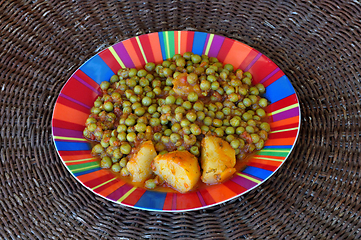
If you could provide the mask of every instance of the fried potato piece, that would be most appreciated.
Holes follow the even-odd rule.
[[[201,92],[202,93],[198,83],[192,84],[190,84],[187,80],[187,73],[181,73],[172,81],[173,85],[173,89],[177,95],[181,96],[186,98],[189,94],[189,93],[193,92],[197,93],[198,96],[202,96]]]
[[[214,184],[221,183],[229,177],[233,175],[236,170],[234,167],[236,162],[235,154],[235,150],[231,147],[229,143],[225,141],[220,138],[212,136],[206,136],[201,143],[201,166],[203,171],[201,178],[204,183],[210,184]]]
[[[137,150],[131,157],[126,166],[129,172],[131,173],[133,182],[142,182],[146,180],[152,176],[152,173],[151,164],[154,159],[157,155],[156,151],[152,142],[153,141],[146,141],[142,143],[141,143]]]
[[[196,184],[199,180],[201,174],[199,165],[198,160],[194,155],[187,151],[174,151],[162,155],[158,155],[154,160],[152,164],[152,168],[155,174],[157,175],[172,187],[181,193],[189,192]]]

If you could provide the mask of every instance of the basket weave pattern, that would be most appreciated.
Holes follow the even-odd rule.
[[[0,190],[0,239],[210,239],[361,239],[360,164],[360,122],[361,4],[357,1],[265,1],[238,1],[234,0],[214,1],[166,1],[162,0],[134,1],[57,1],[12,1],[0,0],[0,179],[2,186]],[[51,136],[51,120],[54,104],[61,89],[73,72],[83,63],[99,51],[125,39],[147,33],[169,30],[194,30],[222,35],[242,42],[262,52],[278,65],[291,81],[299,97],[302,117],[302,126],[298,142],[285,164],[265,184],[238,198],[210,209],[181,213],[158,213],[131,209],[110,202],[89,192],[69,174],[57,154]]]

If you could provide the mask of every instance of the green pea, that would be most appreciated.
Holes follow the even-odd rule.
[[[155,126],[159,126],[160,124],[160,120],[157,118],[151,118],[149,121],[150,126],[155,127]]]
[[[259,93],[264,93],[265,92],[265,88],[263,84],[259,83],[254,86],[258,89]]]
[[[113,153],[113,157],[116,159],[118,159],[122,158],[123,154],[121,152],[119,148],[115,149]]]
[[[239,136],[240,135],[245,131],[245,128],[243,127],[237,127],[236,132]]]
[[[107,81],[103,81],[100,85],[100,88],[105,91],[106,90],[109,88],[110,84],[111,83]]]
[[[142,123],[139,123],[135,125],[135,130],[138,132],[145,132],[146,130],[146,124]]]
[[[266,113],[265,112],[262,108],[260,108],[256,110],[256,114],[260,117],[262,118],[265,117]]]
[[[197,112],[197,118],[199,121],[203,121],[205,117],[206,116],[204,112],[199,112],[201,111]]]
[[[131,107],[132,107],[133,111],[134,110],[142,106],[141,103],[137,102],[136,102],[134,103],[133,103]]]
[[[230,122],[229,119],[223,119],[223,126],[230,126]]]
[[[216,128],[214,131],[217,136],[219,137],[223,137],[224,135],[224,130],[221,128]]]
[[[192,103],[189,101],[185,101],[182,105],[186,110],[190,110],[192,107]]]
[[[157,110],[157,105],[154,104],[148,107],[148,113],[150,114],[154,114]]]
[[[254,127],[251,126],[247,126],[246,129],[247,132],[250,133],[254,133],[255,132]]]
[[[170,141],[173,143],[175,143],[181,139],[181,136],[177,133],[172,133],[170,136]]]
[[[199,102],[194,103],[193,108],[194,110],[198,111],[202,111],[204,108],[203,103],[198,101]]]
[[[249,95],[248,98],[252,101],[252,105],[253,104],[257,103],[258,99],[256,95]]]
[[[262,97],[259,101],[259,106],[264,108],[265,107],[268,105],[267,99],[263,98]]]
[[[188,101],[192,102],[196,102],[198,99],[198,95],[194,92],[190,92],[187,97]]]
[[[172,130],[170,129],[166,129],[164,132],[165,137],[166,136],[170,136],[172,134]]]
[[[224,118],[224,113],[220,111],[217,111],[215,116],[218,120],[219,119],[223,120]]]
[[[238,149],[238,148],[240,145],[240,141],[237,139],[235,139],[231,141],[230,144],[232,148],[237,149]]]
[[[251,119],[247,121],[247,123],[249,126],[256,127],[257,124],[256,124],[255,120]]]
[[[248,78],[252,79],[252,76],[250,72],[244,72],[243,75],[244,77],[248,77]]]
[[[118,140],[121,141],[126,141],[126,132],[124,131],[125,132],[120,132],[117,136]]]
[[[97,124],[93,123],[92,123],[88,125],[87,128],[90,132],[94,132],[96,130],[97,126]]]
[[[181,125],[178,123],[174,123],[171,128],[171,129],[174,133],[178,133],[181,129]]]
[[[131,118],[128,117],[125,121],[125,125],[130,126],[134,126],[136,122],[135,119]]]
[[[200,56],[197,54],[193,54],[191,57],[191,61],[196,64],[197,63],[201,62],[202,59],[201,56]]]
[[[146,97],[143,98],[142,101],[143,106],[150,106],[152,102],[152,99],[151,98],[146,96]]]
[[[243,80],[241,81],[247,85],[251,85],[251,81],[252,82],[250,78],[246,77],[242,79]]]
[[[271,131],[270,130],[270,125],[266,122],[264,122],[260,124],[260,127],[261,129],[266,131],[267,132]]]
[[[153,118],[158,118],[162,115],[158,112],[156,112],[150,116]]]
[[[252,119],[252,115],[250,113],[246,112],[242,115],[242,119],[245,121],[249,121],[248,120]]]
[[[124,124],[119,124],[117,127],[117,131],[118,133],[123,132],[125,132],[127,130],[127,126]]]
[[[230,120],[230,124],[234,127],[236,127],[240,126],[240,119],[238,117],[234,117]]]
[[[161,88],[159,87],[155,87],[153,90],[153,91],[156,95],[160,95],[162,92]]]
[[[127,134],[127,141],[130,142],[134,142],[136,138],[136,133],[132,132],[131,132]]]
[[[233,65],[229,64],[225,64],[224,67],[224,69],[228,70],[229,72],[233,72],[234,68]]]
[[[176,100],[177,99],[173,96],[172,95],[168,96],[165,100],[165,103],[168,104],[174,104]]]
[[[253,143],[255,143],[259,142],[260,138],[258,134],[251,134],[251,138]]]
[[[153,138],[155,141],[159,141],[161,139],[162,135],[160,132],[158,132],[154,134]]]
[[[229,96],[229,100],[233,102],[237,102],[239,99],[238,95],[235,93],[231,93]]]
[[[138,97],[134,95],[133,95],[129,97],[130,102],[133,103],[137,102],[138,101]]]
[[[209,75],[208,74],[207,79],[210,83],[213,83],[217,81],[217,77],[213,75]]]
[[[100,163],[100,167],[103,168],[111,168],[112,164],[112,162],[110,158],[111,157],[105,156],[107,157],[103,157]]]
[[[214,119],[213,122],[213,126],[216,127],[221,127],[223,123],[223,121],[219,119]]]
[[[190,129],[192,133],[192,134],[196,135],[196,136],[201,134],[201,130],[199,126],[195,124],[191,124]]]
[[[145,111],[146,110],[142,107],[140,107],[136,109],[135,108],[134,112],[137,116],[141,116],[144,115]]]
[[[120,163],[114,163],[111,168],[112,171],[117,173],[120,172],[121,168],[119,164]]]
[[[121,170],[121,175],[124,177],[126,177],[130,175],[130,173],[126,167],[123,167]]]
[[[208,126],[212,125],[213,121],[211,117],[205,117],[203,121],[203,123],[207,126]]]
[[[193,122],[197,119],[197,115],[193,112],[189,112],[186,114],[186,118],[191,122]]]
[[[265,140],[261,139],[256,143],[255,142],[255,146],[257,150],[261,150],[264,146],[264,141]]]
[[[196,146],[192,146],[190,149],[190,151],[193,155],[198,156],[199,156],[200,152],[199,153],[199,148]]]
[[[212,82],[211,87],[212,90],[217,90],[220,86],[219,82],[215,81],[216,82]]]
[[[191,131],[189,126],[185,127],[184,126],[182,130],[184,134],[191,134]]]
[[[111,102],[105,102],[103,106],[106,111],[109,112],[113,110],[113,103]]]
[[[235,129],[232,127],[228,127],[225,129],[225,132],[227,135],[231,135],[235,133]]]
[[[169,112],[171,112],[171,106],[167,105],[165,105],[161,107],[161,111],[164,115],[165,114]]]
[[[107,148],[109,145],[109,141],[106,142],[104,139],[105,138],[103,138],[100,143],[102,147]]]
[[[150,189],[155,189],[157,185],[158,184],[156,184],[154,179],[149,179],[145,181],[144,186],[145,188]]]
[[[179,106],[181,106],[183,103],[184,102],[182,98],[177,98],[175,104]]]
[[[210,89],[211,89],[211,82],[207,80],[202,80],[200,84],[200,89],[204,91],[206,91]]]

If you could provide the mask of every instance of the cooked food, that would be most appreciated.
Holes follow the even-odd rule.
[[[234,167],[236,163],[235,151],[229,143],[217,137],[211,136],[207,136],[202,140],[201,147],[201,164],[203,172],[201,178],[204,183],[210,184],[214,184],[222,182],[226,179],[233,175],[236,170]]]
[[[132,181],[135,182],[143,182],[151,177],[153,173],[151,168],[151,164],[157,155],[153,144],[152,141],[146,141],[140,144],[140,145],[132,155],[131,155],[129,160],[126,166],[132,177]]]
[[[265,87],[261,84],[252,85],[252,74],[235,68],[230,64],[222,64],[216,58],[187,52],[182,55],[177,54],[159,64],[148,62],[143,69],[127,68],[121,69],[107,81],[100,83],[101,95],[96,99],[86,122],[83,136],[94,143],[92,154],[100,158],[100,166],[115,172],[118,176],[134,182],[138,187],[140,183],[147,188],[154,189],[168,184],[174,188],[183,191],[188,188],[180,188],[174,179],[179,180],[177,176],[163,183],[159,168],[156,173],[150,167],[156,154],[160,157],[170,152],[178,156],[186,151],[202,162],[202,180],[208,184],[213,184],[223,182],[235,172],[235,161],[243,159],[252,152],[262,149],[270,131],[270,126],[267,122],[266,108],[269,102],[261,96],[265,91]],[[194,180],[195,173],[191,173],[180,183],[192,184]],[[182,167],[172,163],[171,165],[181,172]],[[163,175],[170,171],[162,170]],[[217,159],[222,156],[221,160]]]
[[[153,172],[163,180],[169,185],[178,191],[182,193],[187,192],[193,188],[199,180],[200,176],[200,168],[197,157],[184,149],[183,151],[175,151],[161,155],[159,155],[153,160],[152,166]]]

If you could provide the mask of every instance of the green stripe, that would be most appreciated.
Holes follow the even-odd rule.
[[[169,49],[170,54],[169,58],[173,57],[175,54],[175,44],[174,33],[175,35],[174,31],[169,31],[171,32],[168,32]]]
[[[67,166],[73,173],[74,171],[74,173],[88,170],[99,167],[99,163],[97,162],[88,162],[90,163],[86,163],[74,165],[69,165]]]
[[[166,59],[169,59],[170,57],[169,49],[169,45],[168,34],[169,36],[168,32],[163,32],[164,48],[165,46]]]
[[[258,155],[263,156],[271,156],[286,157],[289,153],[290,149],[271,149],[273,150],[267,149],[263,149],[265,150],[261,150]]]

